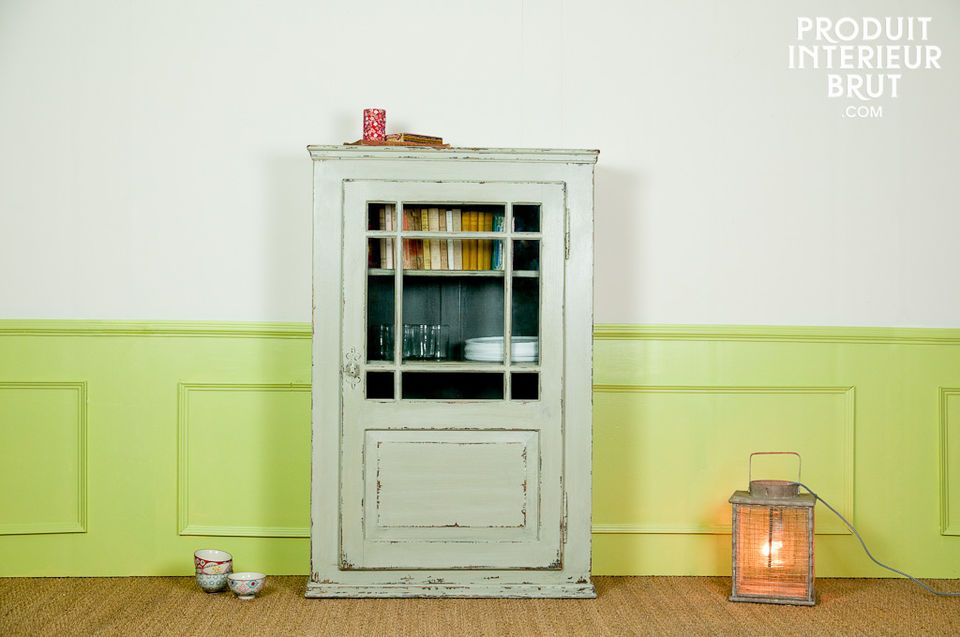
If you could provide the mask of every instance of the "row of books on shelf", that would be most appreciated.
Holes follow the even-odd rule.
[[[477,239],[404,239],[401,252],[404,270],[461,270],[470,271],[503,269],[503,242],[499,240]],[[502,213],[434,207],[413,208],[404,206],[402,225],[403,231],[459,232],[500,232],[504,230],[504,217]],[[393,269],[395,260],[394,239],[385,238],[369,242],[369,266],[375,268]],[[386,204],[379,209],[379,230],[396,231],[396,213],[394,204]]]

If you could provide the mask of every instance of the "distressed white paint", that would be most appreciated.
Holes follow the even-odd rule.
[[[426,529],[442,531],[438,538],[461,539],[476,537],[477,530],[536,528],[537,493],[539,454],[536,431],[484,431],[469,430],[441,432],[407,431],[396,432],[368,431],[365,452],[367,460],[365,482],[366,490],[365,535],[370,538],[372,530],[407,528],[419,533]]]
[[[314,428],[312,567],[307,596],[590,596],[590,484],[592,308],[592,251],[593,151],[546,151],[503,149],[428,150],[310,147],[315,167]],[[364,400],[366,328],[366,205],[367,201],[534,202],[541,203],[541,315],[540,400],[528,402],[482,401]],[[381,360],[368,367],[380,370],[392,368]]]
[[[482,3],[290,0],[278,4],[223,1],[7,0],[0,2],[0,272],[0,318],[174,319],[309,321],[310,193],[302,146],[358,139],[363,106],[386,106],[388,129],[437,133],[457,145],[599,146],[605,154],[597,175],[597,322],[960,326],[960,295],[950,274],[960,271],[960,216],[954,213],[960,197],[960,64],[954,63],[960,23],[955,0],[729,1],[614,2],[489,0]],[[824,73],[788,70],[786,46],[794,39],[797,15],[930,15],[930,42],[944,47],[943,69],[905,73],[899,98],[882,102],[888,113],[880,120],[844,120],[826,92]],[[393,38],[370,35],[370,19],[389,26]]]
[[[352,598],[404,597],[484,598],[593,598],[597,595],[592,584],[506,584],[502,585],[493,583],[475,584],[455,584],[438,583],[422,585],[413,584],[353,585],[329,585],[325,584],[309,585],[305,596],[309,598],[347,597]],[[500,580],[500,575],[487,576],[487,580]]]

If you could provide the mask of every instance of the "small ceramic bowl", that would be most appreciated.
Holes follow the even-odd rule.
[[[218,574],[227,574],[232,572],[232,555],[225,551],[214,549],[201,549],[194,552],[194,558],[196,573],[209,575]]]
[[[208,593],[214,593],[222,591],[227,588],[227,580],[228,574],[209,574],[197,573],[196,578],[197,582],[201,589]]]
[[[253,599],[256,595],[262,591],[266,576],[262,573],[254,572],[239,572],[227,574],[227,581],[230,589],[242,600],[248,600]]]

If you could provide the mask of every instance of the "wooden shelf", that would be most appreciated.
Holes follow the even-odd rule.
[[[505,371],[522,372],[539,372],[539,364],[534,362],[512,363],[509,368],[501,363],[463,360],[442,360],[438,361],[418,360],[404,360],[399,367],[400,371],[423,371],[446,372],[462,371],[479,372],[501,372]],[[398,366],[391,361],[367,361],[365,370],[374,372],[381,371],[388,372],[396,370]]]
[[[500,363],[491,362],[467,361],[463,360],[459,361],[445,360],[447,361],[409,360],[402,363],[400,367],[400,371],[421,371],[444,372],[467,371],[474,372],[487,371],[491,372],[504,371],[504,366]]]
[[[365,235],[370,239],[426,239],[449,240],[476,240],[476,239],[501,241],[510,239],[519,240],[541,240],[543,235],[539,232],[513,232],[509,233],[502,231],[458,232],[436,231],[406,231],[384,230],[368,230]]]
[[[404,276],[425,276],[429,277],[433,276],[444,277],[489,277],[500,278],[504,277],[504,271],[499,270],[416,270],[407,269],[402,271]],[[395,272],[393,269],[369,268],[368,275],[373,276],[394,276]],[[539,272],[530,270],[518,270],[513,272],[514,277],[521,278],[535,278],[539,277]]]
[[[504,231],[451,232],[443,231],[406,231],[384,230],[368,230],[365,235],[371,239],[381,238],[386,239],[394,238],[409,239],[465,240],[475,240],[479,239],[488,240],[526,239],[531,240],[541,239],[542,235],[538,232],[522,232],[508,233]]]

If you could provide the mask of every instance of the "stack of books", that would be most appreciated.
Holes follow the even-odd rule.
[[[435,270],[454,271],[503,270],[503,241],[487,239],[405,239],[402,248],[403,268],[407,270]],[[502,213],[434,207],[403,207],[402,229],[407,232],[444,232],[448,233],[475,232],[502,232],[504,228],[504,217]],[[388,269],[394,269],[393,238],[377,240],[378,245],[370,246],[370,266]],[[395,205],[385,204],[380,211],[379,230],[396,230]]]
[[[373,268],[394,269],[394,239],[380,239],[368,241],[368,267]],[[394,223],[395,216],[395,204],[383,204],[378,211],[378,224],[376,229],[391,231],[395,230]]]
[[[413,133],[408,133],[396,133],[386,135],[386,142],[403,143],[423,145],[434,146],[446,146],[443,141],[442,137]]]
[[[442,137],[412,133],[408,133],[395,133],[386,135],[383,140],[366,140],[362,139],[352,142],[347,142],[346,145],[379,146],[405,146],[420,147],[443,148],[450,148],[449,144],[444,144]]]

